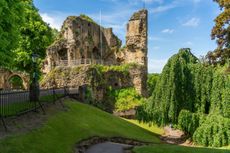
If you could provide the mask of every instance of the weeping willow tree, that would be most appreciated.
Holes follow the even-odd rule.
[[[230,140],[226,140],[230,135],[230,130],[228,124],[223,123],[227,120],[230,120],[230,78],[229,74],[225,72],[223,68],[209,66],[205,66],[191,53],[190,49],[181,49],[178,54],[171,57],[164,68],[160,78],[152,95],[147,104],[139,108],[137,115],[139,119],[143,121],[157,124],[160,126],[164,126],[171,123],[182,129],[192,137],[194,135],[194,141],[200,144],[211,146],[220,146],[230,144]],[[221,143],[211,143],[203,142],[206,137],[200,137],[204,132],[202,126],[210,122],[212,123],[211,127],[207,129],[206,133],[210,133],[210,135],[214,135],[219,132],[218,128],[223,127]],[[218,116],[224,118],[219,121],[209,121],[216,118],[212,116]],[[214,136],[209,138],[214,142]],[[217,127],[216,133],[212,129]]]

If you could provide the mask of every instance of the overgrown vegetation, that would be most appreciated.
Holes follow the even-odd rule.
[[[93,19],[88,16],[84,14],[80,14],[80,17],[85,20],[92,23],[97,24]]]
[[[94,78],[92,85],[93,83],[94,88],[104,88],[106,92],[106,95],[102,103],[97,103],[96,101],[96,106],[110,112],[115,111],[123,111],[133,109],[140,105],[144,103],[145,99],[140,95],[137,92],[133,87],[129,86],[124,87],[120,86],[118,82],[122,83],[121,82],[129,81],[130,78],[129,73],[130,69],[140,66],[134,63],[130,63],[132,64],[127,64],[116,66],[112,66],[94,65],[93,67],[94,71],[93,80]],[[116,82],[117,82],[117,86],[112,85]],[[111,76],[108,79],[108,76],[106,78],[106,74],[107,75]],[[111,82],[112,79],[115,82]],[[116,76],[117,74],[117,77],[113,77]]]
[[[141,95],[138,94],[134,88],[128,88],[118,89],[114,89],[110,88],[107,93],[109,98],[114,98],[115,110],[116,111],[123,111],[133,109],[138,106],[139,106],[144,103],[145,100],[144,99]]]
[[[172,123],[176,126],[177,125],[183,130],[192,136],[196,133],[193,138],[196,143],[211,146],[218,146],[229,145],[230,143],[227,137],[230,137],[228,122],[230,115],[230,93],[229,95],[230,87],[230,75],[225,71],[226,67],[220,67],[206,66],[202,65],[194,55],[192,55],[189,49],[181,49],[179,53],[170,58],[164,69],[153,93],[147,105],[140,107],[138,113],[139,119],[148,122],[152,122],[162,126]],[[205,128],[207,133],[213,135],[209,138],[210,143],[208,143],[204,143],[207,137],[203,136],[204,132],[202,127],[210,120],[212,120],[212,116],[223,118],[220,121],[214,120],[213,121],[209,128]],[[212,143],[216,140],[215,135],[221,136],[219,143]],[[221,134],[218,129],[222,129]]]
[[[159,81],[160,74],[154,73],[152,74],[148,74],[147,87],[149,95],[153,95],[152,94],[156,86],[158,79]]]

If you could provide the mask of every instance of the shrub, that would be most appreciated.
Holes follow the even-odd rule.
[[[181,110],[181,111],[178,118],[178,125],[180,129],[192,136],[196,129],[199,127],[200,115],[195,113],[191,113],[190,111],[186,110]]]
[[[230,120],[229,118],[225,118],[218,114],[212,114],[210,115],[209,115],[203,124],[202,123],[200,127],[198,127],[193,136],[193,139],[195,143],[206,146],[218,147],[230,145]]]

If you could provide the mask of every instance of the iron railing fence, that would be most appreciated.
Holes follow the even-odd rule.
[[[98,60],[92,59],[77,59],[75,60],[61,60],[56,63],[56,66],[67,67],[67,66],[71,66],[86,65],[96,64],[111,65],[115,65],[117,64],[111,61]]]
[[[37,109],[37,108],[42,106],[40,105],[46,102],[54,102],[59,98],[66,96],[69,94],[77,94],[78,92],[78,88],[74,88],[62,87],[64,88],[60,88],[56,89],[55,88],[47,89],[40,89],[39,94],[39,101],[37,102],[31,102],[30,100],[29,91],[15,90],[0,91],[0,117],[4,117],[2,118],[19,115],[23,113],[33,111]]]

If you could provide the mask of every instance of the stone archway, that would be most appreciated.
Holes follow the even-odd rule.
[[[29,81],[27,77],[27,76],[24,75],[19,73],[12,73],[12,74],[8,76],[7,83],[8,88],[14,88],[16,87],[12,87],[12,83],[10,82],[11,80],[11,78],[16,77],[20,78],[22,81],[22,89],[28,89],[29,87]]]
[[[29,84],[30,78],[28,74],[21,72],[13,71],[5,69],[0,69],[0,90],[3,89],[11,89],[11,86],[10,79],[15,76],[19,77],[22,81],[23,89],[25,89],[25,90],[29,89]]]

